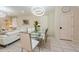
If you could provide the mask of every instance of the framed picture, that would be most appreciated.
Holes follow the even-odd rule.
[[[23,20],[24,25],[25,24],[29,24],[29,21],[27,20]]]

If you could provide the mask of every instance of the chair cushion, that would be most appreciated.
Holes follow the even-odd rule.
[[[31,38],[32,44],[32,49],[33,49],[39,44],[39,40],[38,42],[35,38]]]

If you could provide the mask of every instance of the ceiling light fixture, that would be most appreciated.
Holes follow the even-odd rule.
[[[0,12],[0,17],[3,18],[7,16],[4,12]]]
[[[2,6],[0,6],[0,17],[4,17],[10,15],[11,15],[12,12],[13,14],[13,10],[10,9],[10,8]]]
[[[4,7],[0,6],[0,11],[7,12],[12,12],[12,10],[6,7]]]
[[[31,12],[32,10],[32,13],[36,16],[43,16],[45,12],[45,9],[42,7],[32,7]]]

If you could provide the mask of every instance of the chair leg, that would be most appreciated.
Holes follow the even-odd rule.
[[[46,42],[44,41],[46,40],[43,40],[43,44],[44,46]]]
[[[40,46],[38,47],[39,49],[39,53],[40,51]]]
[[[40,51],[41,41],[38,45],[39,53]]]
[[[23,52],[23,48],[21,48],[21,52]]]

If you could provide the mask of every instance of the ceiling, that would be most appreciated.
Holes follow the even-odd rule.
[[[32,8],[33,7],[43,7],[45,10],[45,15],[46,15],[50,12],[51,13],[55,8],[55,6],[4,6],[0,6],[0,17],[1,15],[6,16],[4,14],[11,16],[28,16],[33,15],[31,10]],[[75,8],[79,8],[79,7],[75,7]]]
[[[11,11],[6,12],[5,10],[5,13],[11,16],[26,16],[33,15],[31,11],[31,8],[34,6],[6,6],[4,7],[10,10]],[[54,7],[50,6],[52,7],[46,6],[42,6],[45,10],[45,14],[49,14],[47,13],[54,9]]]

